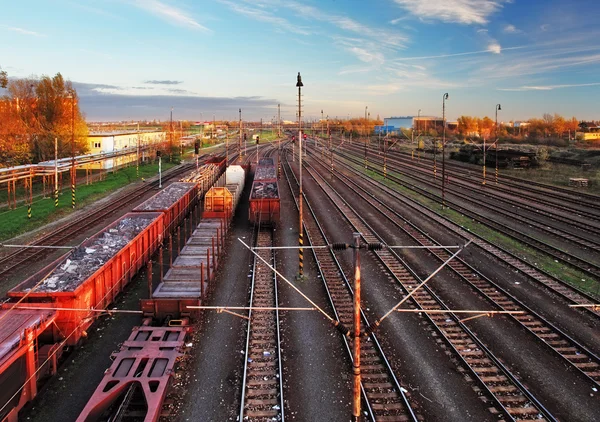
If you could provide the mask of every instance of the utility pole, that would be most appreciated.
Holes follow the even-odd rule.
[[[445,146],[446,142],[445,137],[446,130],[445,113],[445,102],[449,97],[448,93],[443,94],[443,129],[442,152],[442,209],[446,208],[445,207],[445,185],[446,181],[445,168]]]
[[[299,278],[303,278],[303,197],[302,174],[302,140],[301,97],[301,88],[303,85],[300,73],[298,71],[296,88],[298,86],[298,121],[299,133],[298,137],[299,141],[299,193],[298,197],[299,207]]]
[[[136,178],[139,178],[139,158],[140,148],[140,137],[139,120],[137,123],[137,134],[136,153]]]
[[[169,161],[171,161],[172,148],[173,140],[173,107],[171,107],[170,118],[170,132],[169,151]]]
[[[240,107],[239,112],[239,161],[241,165],[242,157],[242,119],[241,114],[242,112]]]
[[[280,108],[280,104],[278,104],[278,136],[280,139],[281,135],[281,125]]]
[[[56,136],[55,138],[54,148],[55,152],[55,192],[54,190],[55,196],[55,207],[58,207],[58,193],[59,195],[58,188],[58,162],[57,164],[58,156],[58,144]]]
[[[352,421],[357,422],[360,420],[361,412],[361,378],[360,355],[361,328],[360,323],[361,289],[361,273],[359,249],[360,249],[360,233],[353,233],[354,276],[354,298],[353,321],[354,325],[353,354],[353,410]]]
[[[495,142],[496,145],[495,150],[495,183],[498,184],[498,111],[501,110],[501,105],[497,103],[495,113],[495,133],[496,137]],[[569,133],[569,138],[570,136],[570,131]]]
[[[75,195],[76,179],[75,156],[75,148],[74,125],[74,120],[75,114],[74,112],[75,94],[73,90],[71,93],[71,107],[72,111],[71,120],[71,152],[72,158],[71,181],[72,205],[73,210],[75,207]]]

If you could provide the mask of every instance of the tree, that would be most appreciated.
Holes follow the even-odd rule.
[[[6,88],[8,84],[8,76],[6,71],[1,70],[1,66],[0,68],[0,88]]]
[[[7,88],[9,94],[1,99],[0,108],[0,146],[6,145],[10,146],[6,154],[1,157],[3,165],[16,165],[54,159],[54,138],[58,139],[59,157],[70,157],[73,149],[76,156],[88,151],[87,139],[88,129],[79,107],[77,94],[69,81],[65,81],[60,73],[52,78],[44,76],[40,79],[16,79],[9,81]],[[71,142],[72,136],[75,141],[72,146]]]

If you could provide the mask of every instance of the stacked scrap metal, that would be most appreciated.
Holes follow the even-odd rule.
[[[36,292],[50,292],[71,291],[78,287],[81,283],[93,274],[123,248],[155,219],[141,217],[126,217],[121,220],[113,227],[99,234],[73,251],[71,255],[55,268],[36,288]],[[30,291],[29,287],[22,291]]]
[[[255,182],[253,185],[251,195],[251,199],[275,199],[279,198],[278,190],[278,186],[277,182]]]

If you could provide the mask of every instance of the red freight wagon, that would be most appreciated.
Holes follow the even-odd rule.
[[[174,182],[135,208],[133,212],[163,212],[165,216],[164,224],[165,234],[171,233],[174,228],[181,223],[190,209],[197,202],[197,183]]]
[[[8,295],[13,301],[21,299],[20,307],[44,307],[63,308],[57,310],[56,323],[59,335],[68,336],[67,345],[76,345],[98,313],[90,313],[89,309],[106,309],[131,279],[148,261],[162,240],[163,229],[163,213],[129,213],[84,242],[77,248],[64,257],[32,276],[10,291]],[[6,303],[3,308],[11,307],[11,303]]]
[[[9,310],[0,310],[0,407],[0,421],[18,421],[18,411],[37,394],[37,380],[43,376],[56,373],[58,356],[53,345],[52,326],[56,316],[55,311],[44,311],[15,309]],[[41,367],[40,371],[36,373],[36,370]]]
[[[250,195],[250,200],[249,219],[252,224],[277,224],[280,219],[280,200],[277,179],[269,180],[254,181]]]

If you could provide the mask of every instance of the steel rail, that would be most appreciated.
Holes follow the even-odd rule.
[[[576,304],[587,303],[597,300],[587,293],[550,274],[543,270],[532,266],[521,258],[497,245],[491,245],[484,237],[474,233],[465,231],[450,219],[435,213],[421,205],[403,196],[395,190],[385,187],[388,193],[405,204],[419,212],[426,210],[430,218],[440,221],[443,220],[447,223],[441,223],[460,236],[466,239],[473,239],[474,243],[483,249],[491,253],[515,269],[524,273],[532,280],[553,291],[562,297]],[[406,187],[406,183],[402,182],[400,179],[394,178],[393,181],[398,184]],[[349,170],[358,175],[362,174],[353,169],[349,168]],[[420,191],[423,195],[427,195],[428,191]],[[529,245],[533,248],[536,246]]]
[[[382,348],[376,335],[372,333],[369,337],[371,341],[361,341],[361,356],[364,352],[370,368],[363,373],[361,384],[361,391],[367,414],[372,421],[383,420],[394,420],[398,417],[415,422],[419,420],[413,409]],[[337,320],[349,327],[352,323],[351,306],[353,291],[351,285],[334,253],[327,249],[312,249],[315,260]],[[305,194],[303,198],[310,212],[303,221],[309,244],[321,243],[329,244],[325,234]],[[352,349],[348,338],[344,337],[347,354],[352,360]],[[370,326],[367,318],[361,308],[362,328]],[[294,192],[290,178],[284,166],[283,167],[290,190]],[[381,378],[378,371],[384,371],[391,378],[389,383],[385,378]],[[295,174],[290,168],[290,172],[298,185]],[[297,196],[293,198],[298,209]]]
[[[470,285],[491,303],[503,310],[526,310],[525,314],[507,316],[513,319],[560,356],[592,382],[598,386],[600,381],[600,357],[561,330],[487,277],[459,257],[448,265],[459,277]],[[337,175],[338,179],[351,189],[365,201],[380,211],[383,216],[416,241],[423,245],[438,244],[433,238],[411,223],[406,221],[400,214],[350,178],[342,175]],[[453,253],[449,250],[435,249],[431,251],[441,262]],[[553,331],[552,336],[548,334],[548,329]],[[377,187],[379,184],[367,181]],[[382,208],[388,211],[383,213]]]
[[[600,196],[583,192],[566,189],[561,187],[523,179],[513,176],[502,174],[500,177],[502,184],[513,187],[517,189],[529,189],[533,186],[540,188],[536,193],[542,195],[549,195],[559,200],[573,203],[576,205],[581,205],[583,199],[586,206],[595,209],[600,209],[599,203]],[[465,165],[462,163],[454,162],[449,166],[458,172],[466,170],[473,171],[479,171],[479,166],[476,170],[474,167]],[[392,154],[408,159],[409,154],[401,151],[393,151]],[[446,162],[447,169],[449,164]]]
[[[591,278],[600,280],[600,266],[594,263],[562,250],[546,242],[537,239],[530,235],[505,226],[479,213],[464,207],[451,200],[446,199],[446,204],[451,204],[453,209],[495,230],[526,244],[532,248],[549,255],[555,259],[559,260],[564,264],[583,273]],[[523,218],[489,206],[479,201],[466,197],[465,200],[514,220],[520,220],[525,224],[532,226],[562,240],[567,240],[583,248],[594,250],[600,249],[600,242],[592,241],[545,225],[529,218],[525,222]],[[387,178],[393,181],[415,191],[432,200],[440,202],[439,196],[427,190],[412,183],[406,182],[395,176],[388,171]],[[437,189],[437,185],[417,176],[408,176]],[[340,154],[341,157],[358,164],[359,159]],[[464,197],[459,193],[453,191],[453,196]],[[372,169],[375,173],[382,174],[378,169]]]
[[[239,421],[248,420],[276,420],[285,421],[283,386],[283,378],[281,352],[281,342],[278,310],[254,309],[265,307],[278,307],[277,282],[275,273],[255,256],[253,263],[250,303],[248,318],[243,379],[239,415]],[[257,228],[256,241],[257,246],[267,247],[273,244],[273,230]],[[275,266],[274,252],[266,249],[257,251],[260,256]]]
[[[511,207],[518,206],[526,211],[542,215],[554,221],[568,224],[578,229],[600,235],[600,227],[596,228],[587,223],[582,223],[575,220],[571,217],[567,217],[525,204],[515,204],[506,198],[494,195],[487,189],[482,192],[478,185],[472,187],[472,181],[467,184],[460,184],[459,189],[454,188],[458,184],[448,184],[447,189],[457,196],[469,202],[475,202],[479,206],[524,222],[524,223],[536,225],[540,229],[561,237],[570,236],[569,240],[575,243],[579,242],[576,238],[581,239],[581,246],[588,247],[597,247],[600,245],[592,235],[589,239],[576,234],[566,232],[560,228],[546,229],[545,225],[537,222],[535,219],[522,215],[514,215],[513,211],[505,208],[499,209],[486,203],[482,203],[478,195],[482,195],[507,207]],[[390,159],[388,156],[388,161],[397,163],[403,170],[396,170],[409,177],[427,185],[438,188],[438,185],[425,178],[422,172],[422,167],[418,166],[404,158],[398,159]],[[460,179],[464,179],[464,177],[453,175],[453,180]],[[410,169],[411,173],[405,172],[406,168]],[[472,193],[467,193],[464,188],[466,188]],[[546,202],[541,204],[545,206],[549,206]]]
[[[428,316],[444,339],[456,353],[459,358],[471,372],[473,376],[493,400],[499,410],[512,420],[540,420],[540,415],[544,415],[545,420],[556,420],[551,414],[502,362],[495,357],[471,331],[466,328],[453,313]],[[354,228],[360,232],[366,242],[382,242],[381,238],[351,206],[335,191],[331,185],[313,170],[309,169],[311,164],[307,164],[307,170],[315,179],[321,188]],[[393,250],[374,251],[384,265],[407,293],[413,290],[421,281],[408,267]],[[413,303],[423,309],[448,309],[431,291],[426,285],[424,290],[418,290],[412,299]],[[470,343],[479,346],[479,350],[469,347]]]

